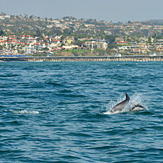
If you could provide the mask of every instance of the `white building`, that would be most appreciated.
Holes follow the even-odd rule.
[[[36,49],[31,43],[30,45],[23,48],[25,54],[27,55],[36,53]]]
[[[88,41],[84,43],[85,46],[91,49],[102,49],[106,50],[108,46],[108,43],[99,41]]]

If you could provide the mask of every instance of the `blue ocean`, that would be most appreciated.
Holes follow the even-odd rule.
[[[133,163],[146,163],[163,162],[163,98],[162,94],[163,88],[163,62],[0,62],[0,157],[0,163],[85,163],[117,163],[124,162]],[[128,111],[116,114],[107,114],[111,108],[119,102],[125,99],[125,92],[129,95],[132,100],[144,106],[146,110],[132,112]]]

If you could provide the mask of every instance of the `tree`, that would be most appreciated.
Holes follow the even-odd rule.
[[[84,41],[81,41],[75,38],[75,44],[81,47],[84,43]]]
[[[0,32],[0,35],[1,37],[4,33],[2,29]]]
[[[38,29],[37,28],[36,35],[36,36],[41,37],[42,35],[41,36],[41,31]]]
[[[71,31],[69,29],[65,29],[64,31],[64,35],[71,35]]]
[[[46,47],[41,50],[47,51],[50,49]]]
[[[115,37],[112,35],[107,35],[106,37],[105,35],[105,40],[110,44],[111,44],[115,42]]]
[[[148,43],[151,43],[151,37],[148,37]]]
[[[0,50],[3,50],[3,46],[1,44],[0,46]]]
[[[32,19],[34,16],[32,15],[28,18]]]
[[[117,46],[117,44],[113,43],[109,44],[108,43],[108,48],[111,49],[118,47]]]
[[[113,35],[107,35],[105,38],[105,39],[108,43],[108,48],[110,48],[111,49],[116,47],[115,40],[115,36]]]

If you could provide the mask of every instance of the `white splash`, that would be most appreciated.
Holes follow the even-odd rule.
[[[18,111],[14,110],[10,110],[12,113],[17,114],[39,114],[39,112],[38,111],[34,111],[22,110],[16,110]]]
[[[103,114],[109,115],[110,114],[115,114],[122,113],[120,111],[116,111],[113,113],[109,111],[111,110],[104,112]]]
[[[122,94],[121,93],[120,97],[118,97],[117,101],[113,101],[111,100],[106,106],[107,111],[102,114],[117,114],[121,112],[119,111],[117,111],[113,113],[109,111],[114,107],[114,106],[124,100],[124,98]]]

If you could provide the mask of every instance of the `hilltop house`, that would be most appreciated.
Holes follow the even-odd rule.
[[[57,39],[59,40],[53,39],[51,39],[51,43],[49,44],[49,48],[52,48],[50,49],[61,46],[61,40]]]

